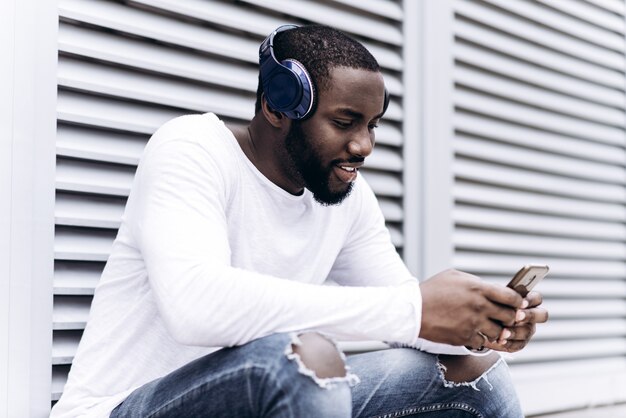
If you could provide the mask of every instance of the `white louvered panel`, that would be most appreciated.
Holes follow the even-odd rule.
[[[92,193],[119,196],[128,196],[134,175],[135,169],[130,166],[117,166],[109,164],[89,161],[82,161],[58,158],[57,162],[56,185],[58,190]]]
[[[538,327],[534,339],[538,340],[555,339],[570,339],[585,338],[590,339],[594,338],[621,337],[626,336],[626,319],[611,319],[601,318],[599,319],[590,319],[566,321],[550,321],[544,325]]]
[[[403,20],[403,11],[400,5],[394,2],[386,0],[334,0],[335,3],[347,5],[357,9],[398,21]]]
[[[91,298],[80,296],[55,296],[55,302],[53,312],[53,330],[80,330],[84,329],[88,316],[91,302]]]
[[[55,209],[55,221],[57,225],[66,225],[99,228],[110,228],[115,229],[119,228],[121,217],[123,213],[125,203],[125,199],[122,199],[109,196],[102,196],[87,194],[68,193],[57,191]]]
[[[60,260],[56,260],[54,272],[54,292],[58,295],[93,295],[96,286],[100,278],[105,263],[83,262]]]
[[[459,180],[455,183],[454,196],[457,202],[498,208],[568,217],[605,221],[612,221],[621,222],[626,221],[626,208],[619,204],[589,202],[570,198],[550,196],[515,190],[509,190],[502,188],[470,183]]]
[[[596,161],[621,166],[626,165],[626,149],[618,145],[608,145],[544,131],[530,127],[502,121],[458,110],[454,116],[454,124],[456,131],[496,141],[555,154],[573,157],[580,160]],[[545,167],[546,170],[552,167]]]
[[[623,20],[621,25],[614,25],[613,30],[617,29],[621,31],[622,36],[618,33],[605,29],[613,23],[618,23],[605,17],[598,26],[584,20],[573,18],[558,12],[548,7],[543,7],[542,3],[553,6],[558,10],[561,6],[558,4],[568,3],[574,6],[565,6],[564,10],[575,12],[576,10],[581,11],[580,2],[565,1],[553,2],[526,2],[519,0],[486,0],[488,3],[517,14],[528,19],[551,28],[553,30],[558,31],[593,44],[601,48],[611,49],[622,53],[624,52],[623,31]]]
[[[565,35],[558,32],[510,15],[489,6],[486,1],[470,0],[456,0],[456,12],[483,24],[525,40],[569,55],[578,59],[623,72],[626,67],[623,58],[619,53],[599,48],[586,42]]]
[[[602,222],[576,219],[576,220],[559,217],[523,213],[516,211],[479,207],[458,203],[455,208],[454,215],[454,221],[458,226],[478,229],[499,230],[523,233],[599,240],[626,241],[626,225],[607,222]]]
[[[511,373],[515,381],[519,382],[518,391],[523,405],[527,405],[526,414],[535,414],[550,410],[561,410],[577,408],[582,408],[612,403],[626,400],[626,359],[622,356],[608,358],[536,363],[538,364],[527,363],[511,366]]]
[[[455,92],[455,103],[457,107],[478,113],[490,115],[495,118],[506,120],[516,123],[566,135],[593,140],[611,145],[622,145],[623,130],[619,128],[605,125],[585,120],[550,112],[502,99],[458,88]]]
[[[623,17],[625,11],[624,2],[621,0],[597,0],[575,1],[549,0],[535,0],[539,2],[598,26],[615,32],[624,34],[626,30],[626,26]],[[603,7],[606,10],[598,10]],[[594,4],[599,7],[593,7]]]
[[[624,108],[625,104],[624,95],[617,90],[586,81],[563,74],[554,72],[541,67],[476,47],[460,39],[454,46],[454,54],[458,62],[489,71],[497,71],[500,75],[525,82],[531,85],[559,92],[568,95],[615,107]]]
[[[400,250],[403,245],[402,224],[404,215],[402,207],[403,134],[401,124],[403,113],[402,10],[398,4],[378,0],[292,3],[293,13],[276,13],[270,2],[262,6],[227,0],[208,3],[204,1],[143,0],[119,2],[99,0],[62,0],[59,7],[59,70],[57,160],[57,184],[54,288],[55,292],[52,400],[58,399],[88,315],[91,299],[113,242],[138,161],[149,136],[165,122],[181,114],[213,111],[233,125],[244,126],[253,114],[257,80],[258,45],[269,32],[280,24],[307,21],[334,24],[328,20],[337,19],[337,26],[364,42],[380,62],[391,97],[389,109],[377,133],[377,148],[363,172],[377,194],[394,243]],[[371,342],[354,343],[349,349],[356,352],[371,348]]]
[[[519,102],[529,106],[539,107],[594,122],[617,126],[622,123],[623,110],[619,110],[608,106],[599,105],[585,100],[574,98],[530,85],[498,77],[470,67],[458,65],[456,69],[455,82],[464,87],[509,100]]]
[[[545,298],[590,299],[595,300],[620,297],[621,298],[626,298],[626,282],[622,280],[608,279],[600,279],[594,276],[573,279],[556,277],[551,274],[548,279],[542,282],[541,288],[542,294]],[[485,278],[491,282],[503,285],[506,285],[514,273],[515,268],[511,268],[508,275],[485,276]]]
[[[77,90],[93,92],[98,94],[114,96],[121,99],[174,107],[187,110],[191,113],[203,113],[210,110],[226,116],[242,119],[251,119],[254,114],[254,101],[255,97],[252,93],[246,94],[230,91],[222,91],[184,81],[174,80],[165,81],[163,77],[140,73],[120,68],[104,66],[100,64],[66,58],[59,59],[59,86]]]
[[[506,56],[510,56],[526,62],[599,84],[624,90],[624,80],[621,74],[612,70],[601,67],[564,55],[560,56],[552,51],[541,47],[532,42],[527,42],[516,37],[487,29],[463,19],[461,14],[456,21],[454,27],[455,35],[459,38],[493,50]]]
[[[508,360],[511,364],[533,362],[559,361],[579,359],[583,358],[608,357],[626,355],[626,339],[622,338],[597,338],[599,339],[587,340],[576,339],[574,340],[565,340],[561,342],[551,342],[537,341],[531,344]]]
[[[478,139],[458,133],[455,139],[455,151],[457,155],[472,158],[513,166],[525,169],[587,180],[617,184],[626,184],[626,171],[622,167],[568,157],[558,154],[549,154],[544,152],[505,145],[495,142]]]
[[[541,264],[546,264],[550,266],[550,277],[562,277],[587,279],[591,278],[602,279],[621,279],[626,276],[626,265],[620,261],[565,259],[541,256],[515,255],[504,255],[492,253],[481,253],[457,250],[454,257],[453,264],[461,270],[474,272],[480,275],[507,275],[511,277],[514,272],[522,266],[530,263]]]
[[[622,204],[626,202],[626,189],[622,186],[562,177],[549,174],[507,167],[489,163],[466,159],[459,157],[455,163],[455,173],[459,178],[511,188],[515,188],[560,196],[564,196],[594,201],[603,201]]]
[[[60,124],[57,128],[57,139],[56,143],[57,155],[67,157],[71,157],[80,159],[93,160],[122,164],[135,165],[137,164],[148,139],[148,135],[135,135],[125,132],[114,132],[90,129],[73,125],[68,125]]]
[[[560,238],[514,233],[496,232],[470,228],[465,228],[458,226],[455,232],[454,243],[456,248],[469,251],[518,254],[531,256],[538,255],[569,258],[574,257],[581,259],[591,258],[600,259],[622,260],[626,258],[626,242],[619,242],[601,241],[566,238]]]

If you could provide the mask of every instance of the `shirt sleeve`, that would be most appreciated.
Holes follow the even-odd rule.
[[[131,196],[133,203],[128,221],[146,266],[150,288],[170,335],[181,344],[201,346],[235,346],[277,332],[315,330],[336,338],[347,340],[390,340],[413,343],[417,337],[420,324],[414,301],[419,299],[419,287],[416,281],[379,287],[364,286],[350,287],[313,285],[261,274],[231,266],[226,212],[228,203],[228,173],[221,169],[204,145],[191,139],[179,139],[161,142],[148,147],[139,167]]]
[[[409,282],[419,282],[411,274],[397,252],[391,240],[390,234],[385,224],[384,217],[373,192],[365,180],[361,179],[358,204],[360,213],[353,226],[344,246],[335,263],[331,275],[332,280],[342,285],[357,286],[385,286],[396,285]],[[435,342],[421,338],[417,338],[411,343],[389,342],[392,347],[409,347],[436,354],[470,355],[483,355],[489,353],[484,351],[478,352],[472,351],[463,346],[456,346]],[[421,297],[414,299],[415,311],[420,313],[415,318],[421,323]]]

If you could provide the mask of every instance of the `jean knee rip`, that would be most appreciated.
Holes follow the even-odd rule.
[[[357,375],[349,371],[349,367],[346,363],[346,358],[344,353],[339,348],[336,342],[326,336],[323,337],[333,343],[345,365],[346,375],[339,377],[321,378],[316,375],[314,371],[307,367],[303,362],[299,354],[293,351],[293,347],[303,345],[297,333],[290,334],[291,340],[287,346],[284,353],[288,359],[295,361],[298,366],[298,372],[309,377],[319,386],[324,389],[331,389],[338,384],[346,382],[351,387],[361,382]]]
[[[445,374],[447,371],[447,367],[438,360],[437,365],[439,372],[441,378],[445,387],[449,388],[462,387],[470,387],[477,391],[481,391],[476,385],[483,379],[489,387],[489,391],[493,390],[493,386],[489,380],[488,375],[492,370],[499,366],[503,359],[501,356],[490,368],[483,373],[477,378],[470,382],[456,382],[446,379]]]

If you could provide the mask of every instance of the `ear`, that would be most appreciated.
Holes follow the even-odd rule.
[[[285,115],[271,108],[267,102],[264,92],[261,97],[261,108],[264,118],[274,127],[279,129],[283,128],[288,119]]]

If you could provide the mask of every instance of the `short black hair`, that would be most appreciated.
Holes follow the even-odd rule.
[[[278,33],[274,38],[274,53],[279,62],[289,58],[299,61],[307,70],[312,80],[314,91],[314,102],[310,115],[314,114],[317,104],[317,93],[329,87],[330,81],[330,70],[337,67],[343,67],[380,72],[380,66],[373,56],[361,43],[338,30],[324,25],[308,25]],[[261,110],[261,98],[263,91],[260,73],[255,108],[255,114]]]

